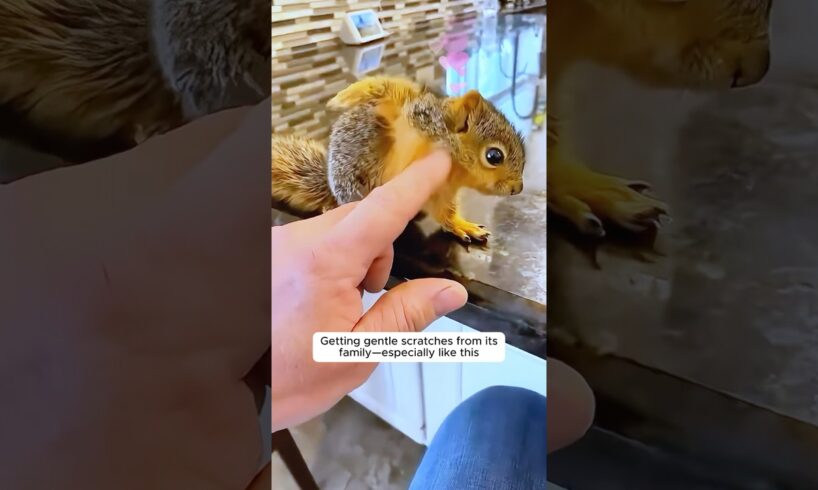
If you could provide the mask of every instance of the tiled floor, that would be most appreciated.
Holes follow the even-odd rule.
[[[338,405],[322,416],[293,429],[292,433],[321,490],[406,490],[425,448],[415,443],[349,398],[344,398]],[[273,490],[298,490],[279,457],[274,454],[272,468]]]

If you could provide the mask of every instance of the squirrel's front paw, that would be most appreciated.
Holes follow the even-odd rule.
[[[554,169],[549,176],[549,188],[548,203],[551,210],[573,222],[580,231],[590,235],[605,236],[604,222],[611,223],[632,232],[640,232],[660,227],[660,219],[669,213],[664,203],[645,194],[649,187],[646,183],[622,179],[598,173],[584,167],[566,165]]]
[[[459,220],[452,223],[447,224],[443,226],[444,230],[455,235],[462,241],[466,243],[479,242],[486,242],[491,234],[485,227],[486,226],[476,224],[463,220]]]

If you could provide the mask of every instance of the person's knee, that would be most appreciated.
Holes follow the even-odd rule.
[[[545,473],[547,452],[546,441],[546,398],[536,392],[522,388],[507,386],[493,386],[479,391],[462,402],[446,418],[435,436],[413,481],[412,488],[505,488],[510,480],[517,481],[519,488],[545,488]]]
[[[541,411],[545,416],[546,398],[537,392],[519,387],[498,385],[483,389],[465,400],[461,405],[462,410],[478,412],[485,416],[495,413],[499,416],[508,414],[513,409],[522,413],[529,413]]]
[[[548,404],[548,443],[549,451],[553,451],[571,444],[581,438],[589,429],[593,423],[595,411],[595,400],[592,390],[582,376],[575,370],[561,362],[553,359],[549,359],[548,386],[549,391]]]
[[[461,444],[476,446],[489,439],[502,446],[507,438],[509,442],[514,439],[519,438],[519,434],[531,431],[541,431],[545,436],[546,426],[546,398],[536,392],[522,388],[507,386],[493,386],[479,391],[462,402],[446,417],[435,438],[445,439],[454,437]]]
[[[476,393],[467,399],[467,402],[480,403],[493,402],[497,401],[506,402],[510,400],[515,400],[524,403],[536,403],[545,398],[538,393],[528,389],[514,386],[496,385],[484,389]]]

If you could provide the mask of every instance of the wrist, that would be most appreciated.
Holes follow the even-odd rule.
[[[330,407],[323,408],[308,396],[298,395],[276,396],[271,396],[271,402],[272,432],[275,432],[299,425],[321,414]]]

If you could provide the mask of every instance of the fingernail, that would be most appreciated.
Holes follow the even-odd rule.
[[[435,313],[438,316],[442,316],[460,308],[467,302],[468,294],[463,285],[457,284],[448,287],[438,292],[434,297],[432,301]]]

